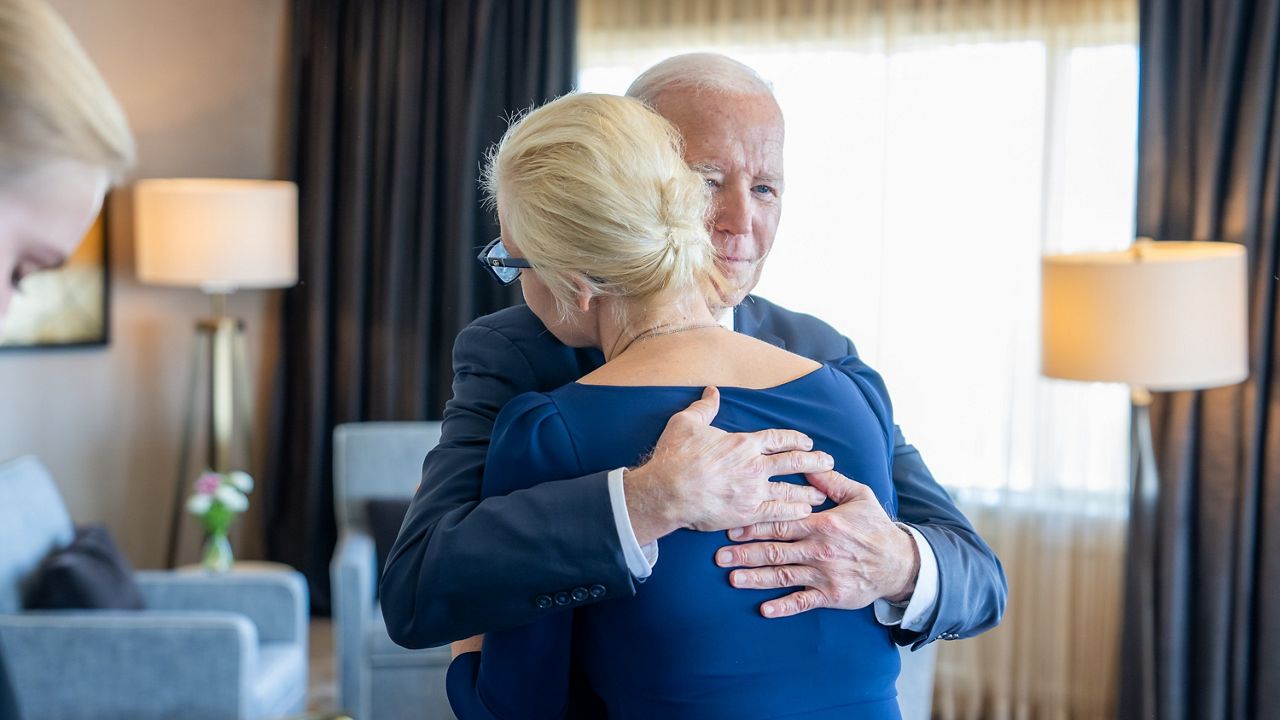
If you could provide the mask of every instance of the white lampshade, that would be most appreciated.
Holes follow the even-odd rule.
[[[134,215],[137,273],[144,283],[199,287],[209,292],[229,292],[238,288],[274,288],[291,286],[297,282],[297,188],[292,182],[278,181],[209,179],[156,179],[137,182],[134,192]]]
[[[1221,242],[1138,242],[1129,251],[1045,256],[1042,266],[1042,371],[1049,377],[1088,381],[1121,382],[1151,390],[1166,391],[1209,388],[1241,382],[1248,376],[1247,345],[1246,259],[1243,245]]]

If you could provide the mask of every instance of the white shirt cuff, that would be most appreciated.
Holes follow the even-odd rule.
[[[887,626],[899,626],[905,630],[916,632],[923,631],[936,603],[938,587],[938,570],[936,557],[928,541],[912,526],[902,523],[895,523],[909,533],[915,542],[920,559],[920,567],[913,594],[905,607],[896,606],[883,599],[874,601],[874,611],[878,622]]]
[[[608,473],[608,484],[611,506],[620,543],[630,573],[638,580],[644,580],[650,575],[658,556],[657,542],[654,541],[645,546],[640,546],[633,530],[626,507],[623,480],[624,468],[618,468]]]

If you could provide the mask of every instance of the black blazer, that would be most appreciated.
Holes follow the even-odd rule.
[[[460,333],[454,345],[454,396],[446,406],[441,443],[425,457],[422,484],[416,493],[382,575],[380,594],[388,632],[397,643],[410,648],[436,646],[491,630],[522,625],[548,613],[635,592],[635,582],[625,563],[611,509],[605,473],[545,483],[504,496],[480,500],[483,468],[496,416],[510,399],[525,392],[553,390],[594,370],[604,362],[600,351],[565,347],[548,331],[527,306],[518,305],[478,319]],[[938,598],[925,632],[891,631],[896,643],[918,647],[940,637],[951,639],[972,636],[1000,622],[1008,590],[1001,563],[928,470],[917,452],[895,427],[894,486],[898,496],[900,521],[911,524],[930,542],[939,566]],[[857,354],[853,343],[823,322],[750,295],[736,310],[735,329],[819,362]],[[537,602],[539,598],[596,585],[605,591],[562,606]],[[536,528],[538,543],[529,543],[530,529]]]

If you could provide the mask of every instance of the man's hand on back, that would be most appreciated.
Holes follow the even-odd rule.
[[[898,603],[910,599],[920,567],[919,552],[911,536],[891,521],[870,489],[833,471],[808,475],[810,482],[836,502],[837,506],[796,521],[758,523],[729,533],[731,539],[764,541],[724,547],[717,552],[717,563],[723,567],[752,568],[731,571],[729,580],[734,587],[765,589],[800,586],[804,589],[762,604],[761,613],[766,617],[783,617],[818,608],[860,609],[881,598]]]
[[[679,528],[689,528],[701,531],[715,531],[772,521],[795,521],[809,516],[826,498],[818,488],[768,480],[776,475],[820,473],[832,469],[834,460],[825,453],[812,451],[812,439],[796,431],[778,429],[747,433],[729,433],[710,426],[719,409],[719,394],[715,388],[707,388],[702,398],[671,418],[647,463],[626,473],[624,488],[628,515],[639,543],[643,546]]]

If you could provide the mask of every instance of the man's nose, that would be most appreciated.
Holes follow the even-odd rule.
[[[721,191],[717,196],[715,223],[715,230],[728,235],[747,235],[751,230],[750,199],[745,192],[726,190]]]

